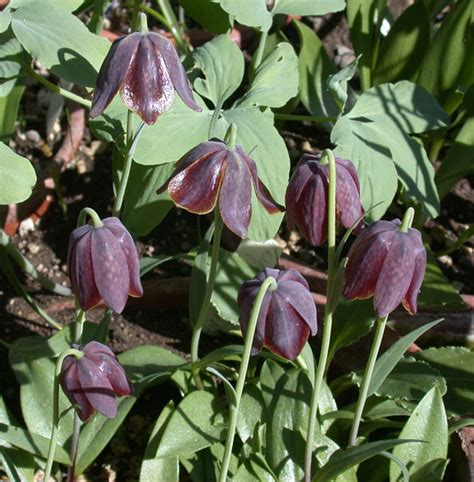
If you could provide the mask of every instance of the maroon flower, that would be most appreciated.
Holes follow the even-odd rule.
[[[409,228],[407,232],[402,232],[399,228],[401,222],[397,219],[392,221],[379,221],[364,229],[354,242],[348,253],[349,260],[345,272],[345,280],[344,297],[349,300],[367,298],[374,295],[374,307],[378,317],[383,317],[389,314],[402,302],[405,308],[413,315],[417,310],[417,297],[424,276],[426,265],[426,251],[423,244],[420,232],[413,228]]]
[[[287,222],[289,229],[297,227],[305,239],[315,246],[319,246],[327,240],[327,209],[329,168],[328,164],[321,165],[319,156],[304,154],[301,159],[292,176],[286,194]],[[337,220],[343,224],[346,228],[350,228],[364,213],[360,200],[360,187],[356,171],[352,163],[347,160],[336,158],[336,210]]]
[[[132,391],[124,370],[111,350],[107,346],[92,340],[82,349],[83,357],[79,359],[73,356],[65,357],[62,367],[60,382],[64,392],[72,404],[77,406],[78,415],[82,421],[87,421],[96,410],[108,418],[115,418],[117,411],[115,396],[130,396]]]
[[[96,228],[89,224],[78,227],[71,234],[69,243],[68,264],[72,287],[82,309],[88,310],[97,305],[102,301],[115,312],[121,313],[127,301],[128,295],[138,297],[142,296],[143,292],[140,279],[138,254],[133,239],[118,218],[110,217],[102,220],[103,226]]]
[[[167,189],[171,198],[176,205],[196,214],[203,214],[211,212],[218,202],[220,211],[223,221],[231,231],[241,238],[246,238],[251,216],[251,190],[252,182],[257,197],[266,210],[270,213],[275,213],[284,209],[273,200],[267,189],[258,177],[256,164],[244,151],[241,146],[236,145],[234,149],[229,148],[225,143],[218,141],[207,141],[192,149],[179,160],[174,171],[166,183],[157,191],[160,193]]]
[[[170,108],[174,99],[175,89],[185,104],[195,111],[202,111],[195,101],[185,72],[172,42],[165,37],[157,33],[141,33],[137,32],[122,37],[114,41],[98,75],[90,114],[92,118],[101,114],[110,103],[119,89],[124,103],[129,109],[137,113],[147,125],[156,122],[158,116]]]
[[[307,282],[295,269],[281,270],[266,268],[253,279],[242,284],[238,296],[241,328],[244,336],[246,333],[252,308],[260,288],[265,279],[271,276],[277,281],[277,287],[273,292],[270,288],[265,294],[257,323],[253,344],[252,354],[257,354],[264,346],[274,353],[286,359],[293,360],[299,355],[310,334],[314,336],[317,331],[317,316],[316,307]]]

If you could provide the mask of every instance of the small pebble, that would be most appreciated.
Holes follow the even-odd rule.
[[[40,246],[34,243],[29,243],[27,246],[28,251],[32,254],[35,254],[39,252],[40,248]]]
[[[452,267],[453,265],[453,261],[451,257],[447,255],[443,255],[445,256],[440,256],[438,259],[442,264],[448,267]]]
[[[27,140],[31,142],[36,144],[37,143],[41,140],[41,136],[40,135],[36,130],[27,130],[25,134]]]

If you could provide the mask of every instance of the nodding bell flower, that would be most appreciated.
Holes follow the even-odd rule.
[[[264,346],[272,352],[288,360],[294,360],[299,354],[310,335],[314,336],[317,332],[317,316],[316,307],[307,282],[300,273],[293,269],[283,270],[266,268],[253,279],[243,283],[239,291],[238,300],[241,328],[245,337],[252,308],[260,288],[264,281],[271,276],[277,281],[277,288],[272,291],[271,287],[265,294],[259,315],[253,343],[252,354],[257,354]]]
[[[240,145],[231,147],[220,141],[208,141],[200,144],[184,155],[178,162],[174,171],[168,180],[158,191],[159,194],[167,189],[171,199],[178,206],[196,214],[205,214],[210,212],[218,205],[223,222],[231,231],[241,238],[246,238],[251,216],[252,183],[258,200],[269,213],[275,213],[284,209],[274,201],[271,195],[258,176],[255,161],[248,156]]]
[[[111,102],[116,93],[120,90],[122,100],[129,109],[135,112],[148,124],[155,123],[159,115],[168,110],[174,101],[175,90],[187,106],[196,111],[202,110],[195,101],[186,74],[175,49],[171,41],[164,36],[153,32],[146,32],[146,25],[141,32],[137,32],[126,35],[114,41],[102,65],[97,78],[90,116],[95,117],[101,114]]]
[[[115,396],[130,396],[132,391],[124,370],[111,350],[107,346],[92,340],[82,350],[83,356],[79,359],[74,356],[67,356],[63,362],[60,379],[60,383],[64,392],[72,404],[76,405],[79,417],[83,421],[87,421],[96,410],[108,418],[115,418],[117,411]]]
[[[131,236],[117,217],[110,217],[102,220],[100,228],[87,224],[76,228],[71,234],[69,242],[68,265],[72,288],[83,310],[88,310],[102,302],[118,314],[122,312],[129,296],[139,297],[143,295],[143,290],[140,279],[138,252]]]
[[[329,165],[321,163],[321,155],[304,154],[297,166],[291,178],[286,194],[287,224],[291,230],[296,226],[304,238],[314,246],[321,246],[327,240],[327,214],[328,208],[327,204],[329,183]],[[356,171],[353,164],[347,160],[335,158],[336,172],[336,220],[349,229],[364,213],[360,199],[360,187]]]
[[[345,278],[344,297],[349,300],[374,297],[374,307],[378,317],[383,317],[389,314],[401,303],[411,314],[415,314],[417,310],[417,297],[424,276],[426,265],[426,253],[420,232],[415,228],[402,229],[400,220],[396,219],[392,221],[379,221],[364,229],[354,242],[348,253],[348,262],[345,272]]]

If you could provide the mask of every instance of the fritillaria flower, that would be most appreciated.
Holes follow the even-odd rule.
[[[269,289],[265,294],[259,315],[251,353],[256,354],[264,347],[284,358],[291,360],[295,359],[301,351],[309,336],[314,336],[317,331],[317,316],[316,307],[307,282],[300,273],[293,269],[283,270],[266,268],[253,279],[242,284],[238,296],[238,302],[240,313],[240,321],[243,334],[246,334],[252,308],[260,288],[267,277],[273,277],[277,283],[277,288],[273,290]]]
[[[167,189],[171,198],[176,205],[196,214],[205,214],[210,212],[218,205],[224,224],[234,233],[241,238],[246,238],[251,216],[251,197],[252,183],[258,200],[269,213],[275,213],[284,209],[276,203],[258,176],[255,161],[248,156],[239,144],[232,148],[220,141],[207,141],[192,149],[179,160],[174,171],[166,183],[157,191],[160,193]]]
[[[133,239],[119,219],[115,217],[110,217],[102,220],[102,227],[97,227],[87,224],[76,228],[71,234],[69,242],[68,264],[72,287],[82,309],[88,310],[102,302],[117,313],[121,313],[127,301],[128,295],[136,297],[142,296],[143,291],[140,279],[138,253]]]
[[[426,265],[426,251],[423,244],[420,232],[416,229],[410,228],[405,232],[400,229],[401,221],[397,219],[392,221],[379,221],[364,229],[354,242],[348,253],[349,260],[345,272],[345,278],[344,297],[349,300],[366,298],[374,296],[374,307],[378,317],[383,317],[389,314],[401,303],[412,314],[416,313],[417,307],[417,297],[424,276]]]
[[[82,421],[87,421],[96,410],[108,418],[115,418],[117,411],[115,396],[130,396],[132,391],[124,370],[111,350],[107,346],[92,340],[82,349],[83,357],[79,359],[73,356],[66,357],[62,366],[60,382],[64,392],[72,404],[77,406],[78,415]]]
[[[171,41],[162,35],[152,32],[136,32],[124,36],[114,41],[98,74],[90,114],[92,118],[101,114],[111,102],[116,93],[120,90],[122,100],[129,109],[135,112],[148,124],[152,124],[156,122],[158,116],[170,108],[174,100],[175,90],[187,106],[196,111],[202,110],[194,100],[187,76]]]
[[[306,154],[302,157],[291,178],[286,194],[287,224],[291,230],[296,226],[305,239],[315,246],[319,246],[327,240],[327,210],[327,206],[329,179],[329,166],[320,162],[322,156]],[[364,211],[361,205],[360,196],[360,188],[356,170],[350,161],[335,157],[336,171],[336,218],[344,227],[349,228],[363,215]]]

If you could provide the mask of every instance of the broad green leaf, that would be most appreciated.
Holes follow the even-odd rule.
[[[272,14],[284,14],[297,16],[299,15],[303,16],[314,15],[324,15],[328,13],[340,11],[345,8],[345,0],[275,0],[274,6],[272,10]]]
[[[339,110],[332,96],[326,87],[328,77],[338,71],[328,57],[322,42],[312,29],[300,22],[294,21],[300,40],[301,46],[299,56],[299,71],[301,100],[306,109],[314,116],[339,116]]]
[[[271,13],[267,10],[266,0],[242,0],[238,2],[234,0],[217,0],[223,9],[231,15],[238,22],[243,25],[254,27],[258,27],[263,31],[268,31],[272,24],[272,18]]]
[[[273,124],[273,116],[268,112],[262,113],[256,108],[245,107],[228,110],[223,112],[223,119],[229,125],[234,122],[237,127],[237,141],[256,163],[258,175],[276,201],[283,205],[289,174],[290,162],[288,153],[284,141]],[[265,241],[274,237],[280,227],[284,214],[269,214],[258,201],[253,192],[252,197],[252,215],[248,235],[250,239],[257,241]]]
[[[405,79],[409,80],[413,80],[417,74],[420,62],[429,45],[430,39],[430,31],[431,27],[428,12],[423,1],[419,1],[408,7],[392,26],[387,36],[382,42],[378,56],[377,64],[373,74],[373,85],[389,82],[394,82]]]
[[[20,74],[21,66],[19,62],[22,48],[19,42],[12,34],[11,30],[9,30],[0,34],[0,97],[7,96],[12,90],[18,81],[17,76]]]
[[[33,456],[25,451],[15,448],[5,448],[0,445],[0,463],[8,478],[9,482],[21,482],[33,480],[35,471],[35,462]]]
[[[57,8],[59,7],[65,9],[69,12],[72,12],[78,8],[83,2],[83,0],[41,0],[40,7],[52,7]],[[38,0],[11,0],[9,4],[9,8],[16,9],[26,5],[37,4],[38,6]]]
[[[8,8],[8,7],[1,11],[0,12],[0,33],[2,33],[6,31],[10,25],[12,17],[11,12]]]
[[[443,476],[448,447],[448,425],[441,395],[437,387],[433,387],[420,402],[400,433],[400,439],[414,439],[426,441],[423,443],[409,443],[396,447],[393,452],[408,468],[410,476],[410,482],[441,481]],[[391,461],[390,466],[390,482],[396,482],[400,480],[401,472],[399,466]]]
[[[90,33],[81,21],[65,9],[50,5],[41,5],[37,2],[26,4],[13,13],[12,28],[19,41],[27,51],[45,67],[49,69],[60,78],[73,83],[86,86],[93,86],[99,69],[111,44],[106,39]]]
[[[158,443],[164,428],[169,420],[174,408],[174,402],[170,401],[163,409],[155,423],[149,439],[141,465],[140,476],[139,482],[153,482],[158,480],[162,480],[168,482],[179,482],[179,461],[177,457],[164,458],[160,459],[156,458]]]
[[[338,349],[344,346],[348,346],[354,343],[367,334],[368,334],[373,324],[375,317],[372,299],[364,300],[349,301],[341,300],[333,316],[333,326],[329,351],[329,355],[328,359],[331,360]]]
[[[135,151],[134,160],[140,164],[148,166],[176,162],[191,149],[200,143],[208,139],[209,129],[212,114],[201,100],[195,95],[196,101],[203,108],[203,112],[195,112],[185,105],[177,95],[172,108],[160,116],[154,125],[147,125],[143,130]]]
[[[265,401],[268,419],[266,433],[266,458],[270,466],[280,480],[302,480],[304,475],[304,452],[305,442],[301,434],[306,433],[308,422],[311,393],[311,384],[306,374],[302,371],[294,368],[283,370],[272,361],[267,361],[264,366],[260,380]]]
[[[202,0],[198,2],[194,0],[179,0],[180,4],[184,8],[187,15],[199,23],[209,31],[216,34],[221,34],[225,33],[231,29],[231,25],[229,16],[215,0]]]
[[[226,432],[224,421],[222,400],[216,395],[207,391],[199,390],[190,393],[183,399],[173,412],[163,432],[157,451],[157,458],[165,458],[179,456],[195,452],[224,439]]]
[[[117,416],[113,419],[109,419],[100,414],[96,413],[93,417],[81,430],[76,469],[76,474],[82,474],[105,447],[116,432],[122,425],[125,418],[144,389],[148,386],[165,380],[181,365],[185,363],[184,359],[178,355],[160,347],[148,345],[143,345],[118,355],[119,360],[125,370],[134,390],[132,396],[117,399]]]
[[[377,392],[378,389],[397,364],[410,345],[416,341],[421,335],[443,320],[439,319],[422,326],[406,335],[393,344],[393,345],[380,356],[375,365],[368,391],[368,396],[372,395]]]
[[[457,88],[457,80],[465,61],[472,63],[472,51],[467,51],[467,40],[470,35],[471,24],[474,15],[472,2],[468,0],[460,0],[452,7],[436,33],[424,57],[419,70],[418,83],[430,92],[443,104],[447,98],[450,91]]]
[[[419,401],[433,386],[437,386],[442,394],[446,393],[446,382],[442,377],[439,371],[433,368],[427,363],[416,361],[412,358],[402,358],[385,379],[381,386],[377,389],[376,394],[379,396],[386,397],[398,400]]]
[[[144,166],[133,162],[131,169],[130,176],[126,191],[122,213],[122,220],[127,228],[132,232],[138,236],[144,236],[148,234],[157,226],[158,226],[173,206],[166,192],[159,195],[156,193],[157,189],[163,185],[171,174],[173,167],[172,163],[155,166]]]
[[[351,39],[356,55],[362,55],[359,65],[363,91],[367,89],[371,86],[371,72],[372,54],[374,31],[374,18],[377,1],[355,0],[347,0],[347,15],[350,31]]]
[[[219,256],[219,261],[213,294],[212,295],[211,302],[216,309],[219,316],[235,325],[239,325],[239,312],[237,302],[237,298],[238,292],[243,282],[252,279],[255,275],[257,270],[249,265],[236,253],[229,253],[221,248]]]
[[[8,143],[13,133],[15,125],[17,120],[19,107],[20,103],[25,87],[22,82],[17,81],[8,95],[4,97],[0,97],[0,141]]]
[[[448,390],[445,396],[445,404],[446,408],[451,415],[463,416],[474,413],[474,351],[461,347],[442,347],[440,348],[431,348],[415,354],[416,359],[428,362],[434,368],[438,370],[447,382]]]
[[[20,203],[29,197],[36,182],[36,176],[35,171],[29,160],[18,155],[2,142],[0,145],[0,204]]]
[[[395,416],[399,417],[410,416],[410,410],[406,407],[406,403],[397,400],[380,398],[374,396],[367,400],[364,411],[364,419],[376,420]]]
[[[434,180],[434,170],[423,147],[410,137],[410,134],[446,127],[450,119],[432,96],[420,87],[407,81],[401,81],[396,84],[384,84],[373,88],[362,94],[350,112],[339,119],[331,134],[331,141],[338,145],[337,153],[350,159],[355,163],[361,180],[362,202],[366,209],[380,201],[385,202],[369,214],[375,219],[381,216],[395,194],[396,186],[391,172],[380,173],[380,163],[385,162],[385,170],[393,162],[397,170],[399,179],[405,188],[404,197],[412,201],[421,203],[427,215],[436,216],[439,209],[439,200]]]
[[[13,446],[21,449],[33,455],[42,459],[46,459],[47,457],[50,443],[50,435],[46,437],[31,431],[11,425],[0,423],[0,441],[3,441]],[[67,465],[70,461],[69,454],[62,445],[58,442],[55,452],[54,460],[60,463]]]
[[[281,42],[275,48],[265,59],[257,69],[248,91],[238,102],[238,106],[253,106],[282,107],[292,98],[296,96],[298,91],[298,59],[291,44],[286,42]]]
[[[274,239],[262,242],[253,241],[245,238],[239,245],[236,252],[250,265],[261,270],[267,267],[273,267],[277,265],[279,257],[282,253],[282,249]]]
[[[249,439],[250,439],[254,432],[255,427],[259,424],[265,423],[265,408],[261,390],[254,384],[249,383],[245,387],[242,397],[239,411],[236,432],[244,444]]]
[[[440,308],[444,309],[453,308],[464,308],[466,305],[448,278],[443,274],[431,249],[427,246],[427,262],[425,275],[417,302],[419,307],[429,309]]]
[[[345,111],[346,105],[349,99],[349,95],[351,92],[348,83],[354,76],[357,68],[360,57],[356,57],[351,63],[334,74],[328,77],[327,86],[338,106],[341,112]],[[355,102],[352,98],[352,103]]]
[[[125,146],[125,131],[127,119],[127,109],[121,101],[120,95],[116,95],[110,104],[106,109],[103,114],[93,119],[89,119],[89,125],[95,136],[109,143],[115,143],[116,147],[123,151]],[[138,118],[139,117],[133,116],[135,126]]]
[[[350,447],[345,450],[336,451],[325,465],[318,470],[313,478],[313,482],[324,482],[332,480],[349,469],[356,466],[364,461],[373,457],[384,451],[389,450],[395,446],[411,442],[417,443],[409,440],[382,440],[380,441],[366,443],[360,446],[356,446]]]
[[[194,82],[194,89],[202,96],[212,101],[215,107],[223,102],[234,93],[241,83],[244,75],[244,61],[243,54],[234,42],[227,35],[220,35],[197,49],[193,52],[194,65],[203,72],[205,79],[200,78],[196,78]]]

